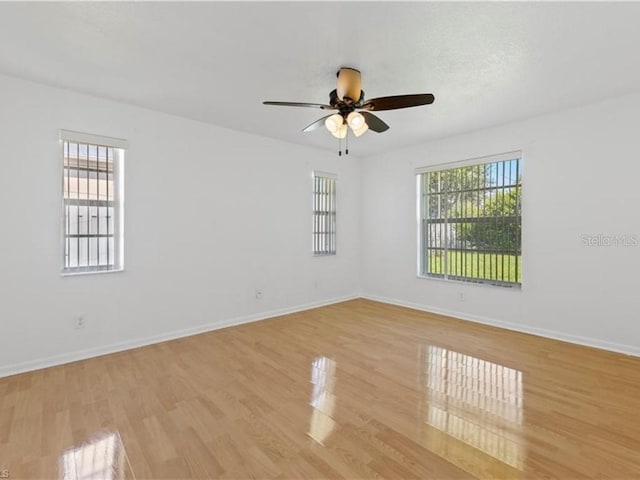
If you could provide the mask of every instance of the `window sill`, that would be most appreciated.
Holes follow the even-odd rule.
[[[100,275],[125,272],[124,268],[119,269],[106,270],[98,271],[74,272],[61,272],[59,276],[63,277],[88,276],[89,275]]]
[[[460,285],[466,285],[474,287],[481,287],[494,289],[499,288],[503,290],[520,291],[522,290],[522,284],[495,283],[485,282],[480,282],[468,281],[431,276],[418,274],[415,278],[421,279],[440,282],[449,284]]]

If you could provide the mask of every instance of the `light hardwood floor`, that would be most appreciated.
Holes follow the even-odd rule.
[[[14,478],[116,479],[123,478],[400,478],[437,479],[603,478],[640,479],[640,359],[364,300],[358,300],[21,375],[0,379],[0,474]]]

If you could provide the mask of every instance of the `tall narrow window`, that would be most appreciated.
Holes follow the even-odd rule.
[[[63,196],[63,255],[62,274],[90,273],[121,270],[123,266],[123,247],[122,243],[123,227],[123,173],[126,142],[122,140],[62,130],[60,134],[63,162],[62,180]]]
[[[336,182],[337,176],[333,174],[321,172],[314,172],[313,177],[313,215],[312,246],[314,255],[336,255]]]
[[[521,239],[522,172],[520,151],[454,164],[444,167],[417,169],[420,204],[420,232],[419,273],[423,276],[506,286],[519,286],[522,280]]]

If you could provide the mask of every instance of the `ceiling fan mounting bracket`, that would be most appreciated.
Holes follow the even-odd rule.
[[[364,100],[364,91],[361,90],[360,97],[356,103],[351,98],[347,97],[340,99],[338,97],[336,89],[330,92],[330,103],[329,101],[330,106],[337,110],[345,119],[347,115],[357,109],[362,107]]]

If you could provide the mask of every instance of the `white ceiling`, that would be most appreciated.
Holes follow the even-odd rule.
[[[437,100],[431,106],[378,113],[392,128],[383,134],[368,133],[352,142],[351,152],[363,155],[476,129],[640,90],[640,3],[202,3],[69,3],[0,3],[0,72],[291,142],[335,150],[338,142],[324,129],[304,135],[300,130],[325,113],[320,110],[262,106],[262,100],[328,102],[328,93],[335,87],[335,73],[341,65],[360,68],[367,98],[408,93],[433,93]]]

